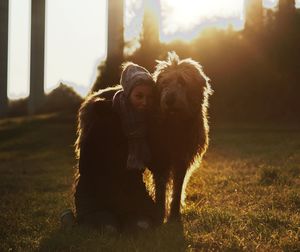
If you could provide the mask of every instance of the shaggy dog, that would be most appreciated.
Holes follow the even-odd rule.
[[[202,157],[208,146],[208,127],[207,116],[208,98],[212,91],[209,83],[209,79],[204,73],[200,64],[191,59],[186,59],[180,60],[174,51],[168,54],[168,61],[158,61],[154,75],[157,84],[159,99],[159,118],[151,130],[151,141],[153,160],[153,164],[148,168],[152,171],[155,187],[154,197],[160,212],[159,218],[161,222],[164,220],[166,207],[166,197],[167,185],[171,177],[173,178],[172,182],[171,199],[169,215],[169,219],[180,220],[180,208],[186,184],[193,171],[193,167],[199,166]]]

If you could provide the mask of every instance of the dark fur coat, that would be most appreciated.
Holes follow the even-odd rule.
[[[76,143],[76,150],[78,158],[78,169],[79,175],[76,181],[75,194],[74,193],[76,211],[79,222],[87,214],[99,211],[107,211],[114,214],[118,218],[123,221],[129,218],[137,218],[145,216],[152,219],[154,211],[154,204],[147,192],[142,179],[143,175],[141,171],[130,171],[126,169],[126,165],[128,152],[128,145],[126,137],[122,129],[120,117],[112,107],[112,101],[113,95],[121,88],[119,87],[105,89],[87,97],[80,109],[78,119],[78,137]]]

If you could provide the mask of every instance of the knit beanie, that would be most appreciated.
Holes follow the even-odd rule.
[[[130,94],[134,87],[142,83],[149,84],[153,85],[153,80],[151,75],[148,70],[138,65],[131,62],[126,62],[128,63],[123,64],[123,70],[121,76],[120,83],[122,86],[124,91],[124,95],[128,98]]]

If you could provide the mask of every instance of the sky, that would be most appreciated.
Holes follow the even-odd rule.
[[[107,23],[107,0],[46,0],[46,22],[45,57],[45,92],[47,93],[58,86],[60,82],[70,85],[82,96],[86,95],[97,75],[97,65],[106,57]],[[191,39],[197,35],[200,27],[211,25],[227,26],[231,22],[237,30],[243,26],[243,0],[213,0],[209,1],[203,0],[161,0],[161,25],[160,36],[162,41],[167,42],[173,39]],[[9,0],[9,29],[8,70],[8,96],[11,100],[29,96],[30,31],[30,0]],[[141,10],[142,6],[141,0],[125,0],[125,39],[128,40],[138,36],[141,26],[142,19]],[[264,0],[265,7],[271,8],[276,5],[277,0]],[[300,0],[297,0],[297,7],[300,7]],[[227,20],[220,22],[221,18]]]

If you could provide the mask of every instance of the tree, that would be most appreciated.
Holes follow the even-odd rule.
[[[296,12],[295,0],[279,0],[278,5],[278,23],[281,29],[285,29],[290,27],[294,21]]]
[[[262,0],[245,0],[245,30],[248,31],[256,31],[262,27],[263,21],[263,5]]]
[[[141,64],[145,67],[150,70],[154,70],[155,60],[158,59],[161,51],[161,45],[159,36],[160,36],[159,32],[160,28],[159,22],[160,18],[160,0],[144,0],[143,5],[144,3],[144,14],[141,34],[140,39],[140,43],[141,45],[139,49],[135,52],[134,57],[128,57],[129,60],[132,60],[139,64]]]

